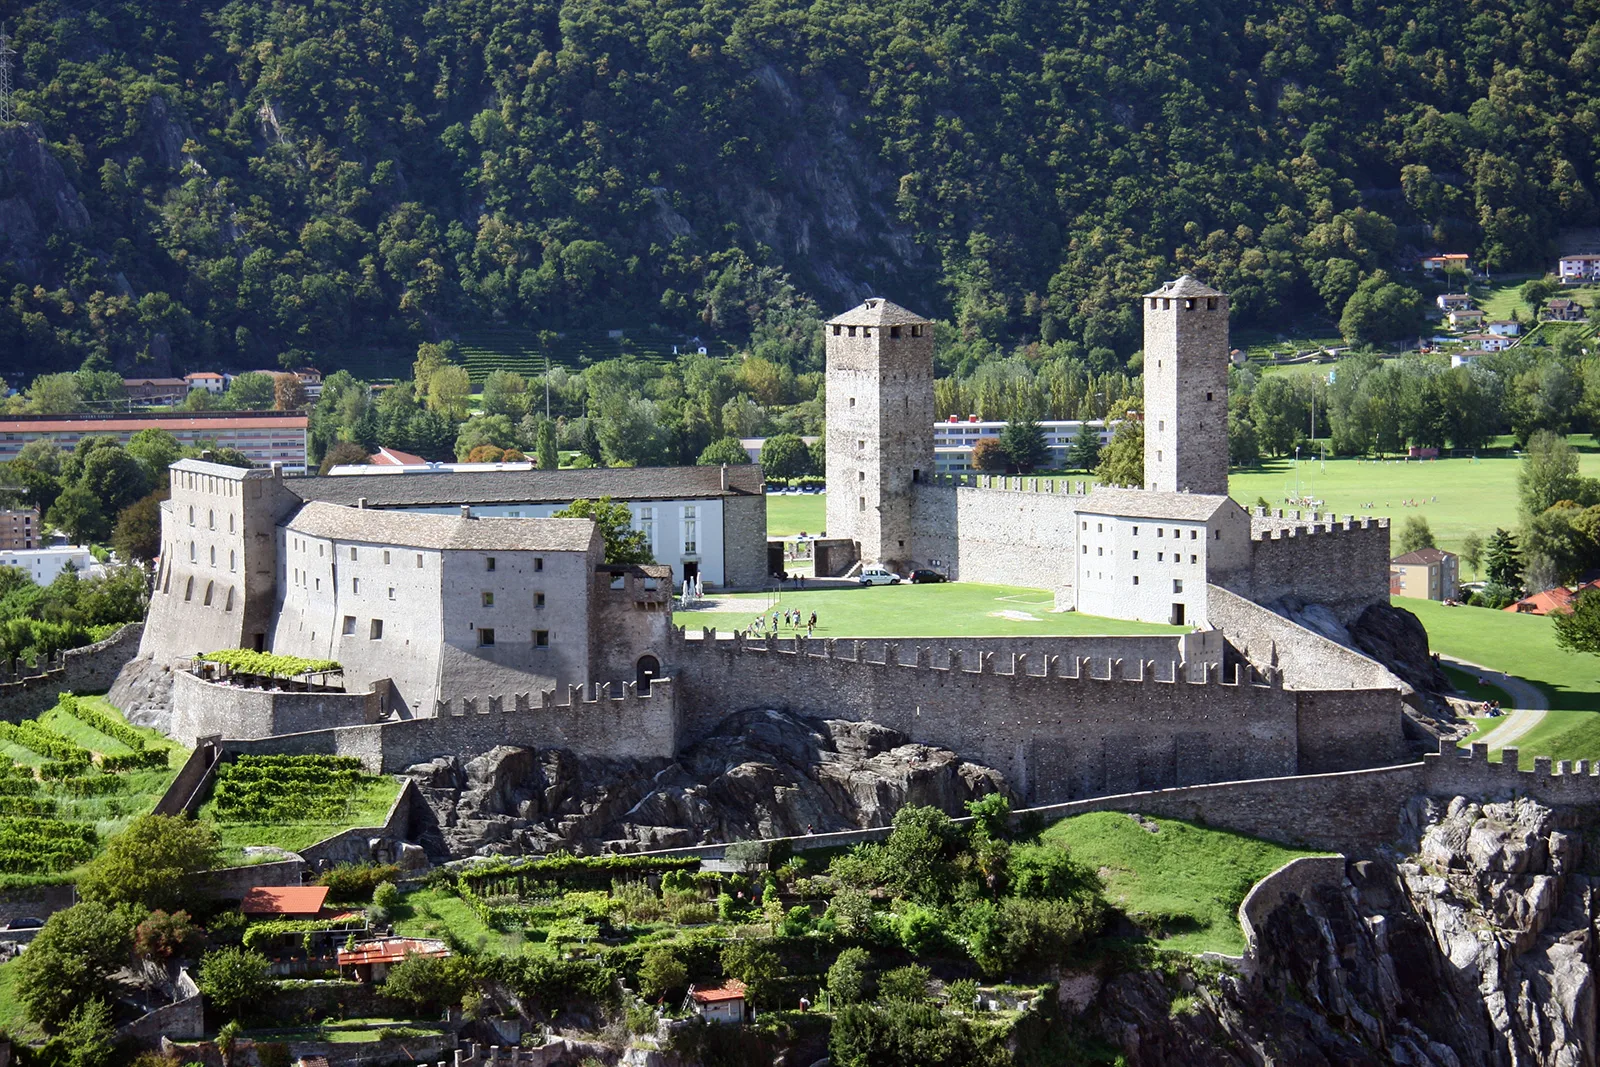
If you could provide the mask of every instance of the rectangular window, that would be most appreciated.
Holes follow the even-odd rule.
[[[495,631],[491,628],[478,628],[478,643],[480,647],[490,647],[495,645]]]
[[[544,569],[544,562],[542,557],[536,557],[534,561],[534,569],[537,573]]]
[[[496,558],[492,556],[485,558],[486,568],[486,572],[494,572],[496,569]]]
[[[1159,527],[1158,526],[1157,533],[1158,538],[1164,537],[1164,529]]]
[[[1103,523],[1097,523],[1097,533],[1103,533]]]
[[[547,648],[549,645],[549,630],[536,630],[534,633],[534,645],[538,648]]]
[[[1139,556],[1138,550],[1133,550],[1132,555],[1133,560],[1137,560]]]
[[[489,591],[484,591],[481,595],[482,606],[487,608],[494,606],[494,593]]]
[[[534,596],[534,605],[536,609],[542,609],[546,603],[546,595],[542,592],[537,592]]]
[[[1132,577],[1132,584],[1136,586],[1140,584],[1140,577],[1136,575]]]
[[[902,334],[902,327],[898,326],[890,326],[890,337],[893,339],[899,339]]]
[[[349,550],[349,557],[351,561],[357,561],[357,549],[355,546],[351,546]]]
[[[866,508],[866,498],[862,496],[858,498],[858,512],[865,512]]]
[[[1102,546],[1097,549],[1097,556],[1104,557],[1104,550]]]
[[[359,594],[360,590],[359,578],[352,578],[352,593]]]
[[[1158,561],[1164,561],[1164,552],[1159,552],[1157,557]]]
[[[381,640],[383,635],[383,620],[374,618],[370,621],[369,636],[370,640]]]
[[[1191,564],[1195,564],[1198,562],[1198,558],[1196,554],[1191,554],[1190,559]]]
[[[865,471],[858,471],[858,482],[865,482]]]
[[[390,564],[391,560],[391,554],[387,549],[383,553],[383,563],[386,565]]]
[[[352,636],[356,631],[356,617],[352,616],[345,616],[343,620],[343,628],[342,633],[346,636]]]
[[[1198,531],[1196,530],[1190,530],[1190,539],[1193,540],[1197,539]]]
[[[417,569],[421,569],[424,565],[423,560],[424,559],[423,554],[417,553],[415,557],[415,565]]]
[[[1180,595],[1183,591],[1183,583],[1181,579],[1173,579],[1173,592]]]
[[[1137,536],[1139,532],[1139,528],[1136,524],[1132,528],[1132,532],[1133,536]]]
[[[387,598],[391,601],[395,600],[395,594],[396,592],[395,587],[388,587],[387,594]]]

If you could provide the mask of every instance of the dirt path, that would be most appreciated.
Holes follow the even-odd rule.
[[[1539,724],[1549,709],[1548,701],[1544,693],[1537,687],[1523,679],[1477,664],[1451,657],[1442,657],[1443,661],[1459,669],[1482,676],[1486,681],[1504,690],[1515,702],[1514,707],[1498,727],[1477,739],[1475,743],[1485,743],[1493,751],[1513,744]]]

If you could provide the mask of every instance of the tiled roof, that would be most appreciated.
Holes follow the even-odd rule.
[[[745,999],[747,989],[742,981],[729,978],[714,986],[691,986],[690,996],[699,1004]]]
[[[423,457],[386,447],[380,447],[377,452],[369,456],[369,464],[377,466],[424,466],[428,462]]]
[[[314,915],[321,911],[330,890],[327,886],[284,886],[280,887],[256,887],[248,890],[241,903],[241,912],[246,915]]]
[[[1393,558],[1392,563],[1402,565],[1429,565],[1441,562],[1447,559],[1455,558],[1452,554],[1433,547],[1428,547],[1409,552]]]
[[[928,320],[890,301],[879,298],[871,298],[854,308],[830,320],[827,325],[860,326],[880,326],[918,324],[928,324]]]
[[[1225,294],[1204,284],[1190,275],[1185,274],[1177,279],[1166,283],[1155,291],[1145,294],[1145,298],[1154,297],[1167,297],[1171,298],[1184,297],[1219,297]]]
[[[360,964],[389,963],[401,962],[411,955],[440,958],[450,956],[450,951],[443,941],[412,938],[390,938],[356,944],[352,949],[337,949],[337,962],[340,967]]]
[[[726,496],[760,495],[764,490],[760,467],[743,464],[727,467],[728,489],[722,489],[722,468],[714,466],[622,468],[544,471],[538,470],[468,472],[428,471],[400,474],[313,476],[286,480],[285,486],[303,499],[354,505],[365,497],[370,507],[404,507],[472,504],[561,503],[607,496],[620,500],[711,499]]]
[[[598,536],[596,524],[586,519],[517,518],[472,518],[359,508],[314,501],[304,506],[285,526],[290,531],[324,539],[395,545],[443,550],[564,551],[586,552]]]
[[[286,416],[263,413],[252,413],[225,417],[151,415],[107,418],[16,416],[0,420],[0,431],[15,433],[47,433],[70,432],[101,433],[135,432],[151,428],[172,431],[207,431],[245,429],[270,429],[305,430],[309,418],[303,414]]]
[[[1133,489],[1095,488],[1077,509],[1080,514],[1095,514],[1122,517],[1177,520],[1182,521],[1206,521],[1231,500],[1228,496],[1187,493],[1172,493]]]

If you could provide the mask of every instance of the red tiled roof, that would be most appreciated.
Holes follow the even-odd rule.
[[[306,415],[291,416],[242,415],[231,418],[196,418],[180,416],[118,419],[79,419],[67,418],[44,420],[0,419],[0,432],[17,433],[62,433],[71,432],[100,433],[135,432],[150,428],[172,431],[196,431],[282,428],[292,430],[304,430],[309,422]]]
[[[424,466],[428,463],[425,458],[395,449],[385,447],[381,447],[369,457],[369,464],[376,466]]]
[[[216,372],[195,372],[185,376],[186,379],[222,379],[223,375]]]
[[[411,938],[389,938],[374,941],[359,943],[352,949],[338,949],[337,954],[337,964],[341,967],[360,964],[397,963],[412,955],[440,958],[449,956],[450,952],[443,942]]]
[[[241,904],[241,912],[247,915],[314,915],[321,911],[329,891],[328,886],[301,886],[297,887],[256,887],[247,892]]]
[[[1448,558],[1452,558],[1452,554],[1433,547],[1428,547],[1403,554],[1393,559],[1391,563],[1403,565],[1424,565],[1442,562]]]
[[[744,999],[746,995],[745,985],[738,979],[725,979],[720,985],[704,987],[691,987],[690,996],[698,1003],[703,1004]]]
[[[1528,596],[1503,609],[1505,612],[1544,615],[1554,612],[1566,612],[1572,610],[1573,602],[1584,592],[1600,590],[1600,579],[1580,585],[1575,589],[1559,587]]]

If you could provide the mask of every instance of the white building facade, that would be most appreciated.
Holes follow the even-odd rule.
[[[942,473],[959,473],[973,471],[972,455],[976,442],[986,437],[999,438],[1008,424],[1003,421],[987,421],[971,416],[964,420],[954,417],[934,424],[935,471]],[[1109,425],[1103,420],[1053,420],[1038,422],[1050,451],[1045,467],[1060,469],[1067,467],[1070,450],[1082,427],[1086,425],[1096,434],[1102,446],[1108,444],[1115,430],[1115,422]]]
[[[88,548],[77,546],[64,546],[47,548],[12,550],[0,550],[0,566],[17,568],[25,572],[39,586],[49,586],[69,565],[83,577],[104,573],[102,568],[96,564]]]

